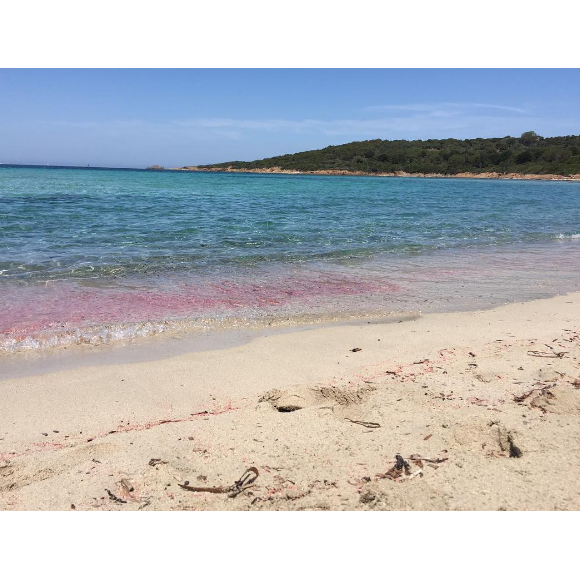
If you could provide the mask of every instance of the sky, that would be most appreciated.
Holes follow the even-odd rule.
[[[532,130],[543,136],[580,134],[580,69],[170,69],[0,69],[0,163],[143,167],[154,164],[173,167],[239,160],[250,160],[368,139],[407,139],[500,137]]]

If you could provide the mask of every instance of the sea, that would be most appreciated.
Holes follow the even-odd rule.
[[[492,308],[510,302],[530,300],[580,290],[580,182],[206,173],[164,171],[0,165],[0,355],[85,344],[91,346],[137,341],[159,335],[175,336],[200,331],[287,326],[358,320],[396,320],[428,313]]]

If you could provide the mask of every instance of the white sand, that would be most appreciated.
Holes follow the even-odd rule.
[[[571,510],[580,508],[580,293],[550,299],[506,306],[491,311],[432,315],[399,324],[347,325],[273,335],[229,349],[193,353],[156,361],[81,368],[0,381],[0,509],[104,510],[391,509]],[[190,486],[230,486],[251,466],[260,472],[254,484],[236,495],[189,491],[178,486],[188,480]],[[410,472],[395,479],[378,477],[394,466],[396,453],[409,462]],[[428,463],[408,460],[414,454],[444,462]],[[537,389],[519,403],[513,397]],[[539,351],[553,356],[532,356],[528,351]],[[291,413],[275,409],[302,407]],[[126,504],[111,500],[107,490]],[[558,359],[552,352],[567,352]]]

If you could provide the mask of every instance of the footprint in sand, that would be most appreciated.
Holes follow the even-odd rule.
[[[296,385],[285,390],[273,389],[263,394],[259,399],[259,403],[269,403],[273,409],[279,412],[292,412],[311,407],[322,405],[337,405],[345,407],[366,402],[376,389],[373,385],[325,386],[319,385],[313,386]]]
[[[499,421],[492,421],[486,424],[478,423],[458,426],[454,432],[454,437],[457,442],[463,449],[475,452],[483,452],[488,455],[498,455],[515,458],[519,458],[523,455],[523,451],[516,443],[517,433],[507,428]]]

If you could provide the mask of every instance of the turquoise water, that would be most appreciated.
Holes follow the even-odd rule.
[[[199,269],[227,265],[243,266],[268,262],[297,262],[366,256],[382,253],[405,253],[551,239],[580,234],[580,183],[473,180],[212,174],[31,168],[27,169],[1,168],[0,173],[0,269],[3,280],[41,280],[66,277],[91,277]]]
[[[0,336],[21,343],[42,332],[63,328],[69,333],[89,326],[155,322],[177,319],[240,317],[332,311],[371,308],[402,310],[418,307],[422,301],[441,301],[435,286],[448,284],[452,295],[464,284],[457,306],[486,291],[489,304],[513,295],[513,284],[507,282],[492,293],[482,288],[483,278],[506,279],[506,266],[534,285],[556,292],[577,287],[580,228],[580,183],[480,180],[229,174],[0,167],[0,307]],[[536,297],[529,289],[521,292],[521,298]]]

